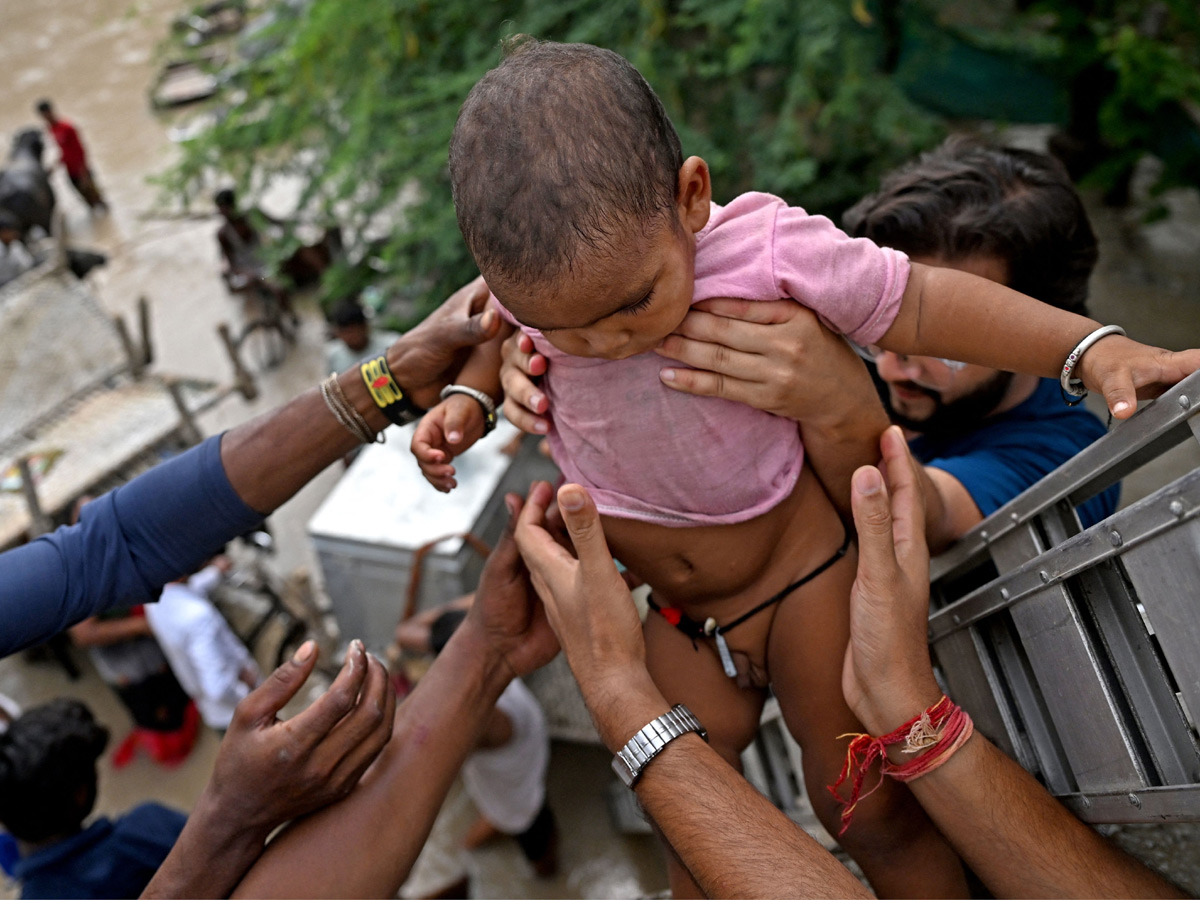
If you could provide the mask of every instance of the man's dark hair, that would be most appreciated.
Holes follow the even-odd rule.
[[[468,611],[461,609],[452,609],[443,613],[434,620],[430,628],[430,648],[435,655],[439,655],[455,632],[465,619]]]
[[[329,323],[336,328],[350,327],[356,325],[364,325],[368,322],[364,309],[357,299],[348,296],[338,301],[329,314]]]
[[[863,199],[843,215],[843,226],[849,234],[916,256],[935,256],[952,263],[978,254],[996,257],[1007,265],[1007,286],[1064,310],[1085,314],[1089,278],[1098,256],[1095,237],[1081,201],[1063,167],[1050,156],[1020,149],[991,147],[970,139],[951,137],[938,148],[885,177],[878,192]]]
[[[48,99],[41,99],[36,103],[35,108],[38,113],[44,115],[51,114],[53,109],[51,101]]]
[[[226,188],[217,192],[214,196],[214,204],[219,208],[224,207],[234,209],[236,208],[236,195],[234,189]]]
[[[17,838],[29,842],[39,842],[74,831],[90,813],[95,802],[97,779],[95,763],[107,744],[108,731],[96,721],[87,707],[77,700],[58,699],[28,711],[16,719],[0,738],[0,823]]]
[[[459,226],[480,269],[492,277],[522,281],[554,277],[570,268],[578,252],[589,250],[615,251],[627,238],[652,233],[662,222],[672,228],[678,176],[683,159],[679,138],[660,101],[634,66],[614,52],[585,44],[564,44],[526,40],[511,47],[501,64],[487,73],[472,89],[459,114],[450,146],[450,171]]]

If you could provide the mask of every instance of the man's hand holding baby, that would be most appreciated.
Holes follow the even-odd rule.
[[[464,452],[483,436],[485,429],[484,413],[478,401],[466,395],[453,394],[426,413],[415,430],[411,444],[411,449],[425,477],[437,490],[446,493],[456,487],[455,468],[449,463],[455,456]]]

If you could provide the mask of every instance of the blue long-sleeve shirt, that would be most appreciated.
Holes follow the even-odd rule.
[[[85,506],[79,524],[64,528],[0,555],[0,657],[42,641],[84,619],[115,607],[124,607],[156,600],[165,584],[192,571],[232,539],[256,526],[264,518],[241,501],[231,486],[220,459],[220,436],[213,437]]]

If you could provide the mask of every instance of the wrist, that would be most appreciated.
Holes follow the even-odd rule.
[[[516,671],[509,663],[503,651],[474,617],[468,615],[443,653],[454,647],[468,666],[473,667],[483,695],[493,701],[498,698],[516,675]]]
[[[252,860],[260,855],[271,832],[283,822],[259,822],[254,821],[260,809],[239,809],[242,803],[242,797],[233,798],[233,803],[224,802],[220,796],[219,788],[213,788],[214,778],[209,783],[199,797],[188,818],[188,825],[192,827],[199,845],[209,852],[231,862],[248,857]]]
[[[387,427],[390,423],[380,408],[376,405],[366,387],[359,372],[359,368],[357,364],[349,370],[338,375],[337,380],[347,400],[363,418],[371,429],[378,434]]]
[[[878,680],[875,687],[865,695],[860,709],[855,711],[869,734],[875,736],[886,735],[934,704],[943,696],[942,692],[930,674],[928,678],[913,678],[893,681],[885,679]]]
[[[586,677],[579,682],[586,704],[602,740],[606,747],[615,754],[645,725],[670,710],[671,706],[656,687],[643,667],[640,673],[635,670],[604,677]]]

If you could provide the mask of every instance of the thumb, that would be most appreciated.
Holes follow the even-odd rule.
[[[454,349],[459,349],[478,345],[487,341],[496,336],[500,327],[500,318],[494,308],[487,308],[481,312],[471,315],[468,319],[456,323],[446,337],[446,345]]]
[[[1128,370],[1122,369],[1103,380],[1102,389],[1108,408],[1113,417],[1117,419],[1125,419],[1130,417],[1137,409],[1136,392],[1131,375]]]
[[[316,663],[318,654],[315,642],[309,639],[299,647],[291,659],[280,666],[257,688],[249,694],[238,704],[236,715],[252,728],[274,721],[276,715],[295,695],[307,680]]]
[[[859,557],[858,566],[858,577],[874,584],[886,584],[897,568],[897,562],[893,534],[893,523],[887,491],[879,470],[871,466],[864,466],[855,471],[852,480],[852,512],[858,536]]]
[[[462,442],[472,413],[479,410],[478,404],[473,399],[460,396],[453,398],[456,402],[449,403],[446,408],[446,412],[443,424],[443,432],[448,443],[453,444],[458,444]]]
[[[612,558],[604,536],[598,513],[593,500],[584,488],[575,484],[568,484],[560,488],[558,494],[558,506],[584,572],[595,572],[605,565],[612,566]]]

